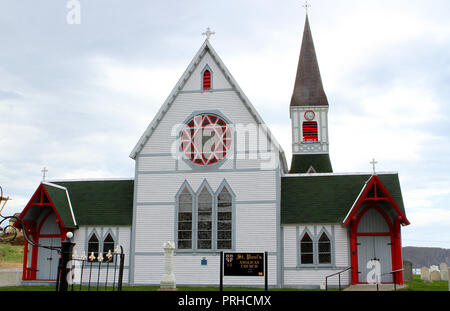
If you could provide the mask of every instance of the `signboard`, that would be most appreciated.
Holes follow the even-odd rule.
[[[224,276],[264,276],[264,263],[265,253],[224,253],[223,261],[224,269]]]

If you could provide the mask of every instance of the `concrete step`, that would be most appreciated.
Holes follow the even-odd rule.
[[[380,284],[377,290],[377,285],[369,284],[359,284],[355,285],[352,285],[345,289],[343,290],[346,291],[394,291],[395,289],[394,284]],[[408,286],[406,285],[398,285],[396,286],[397,290],[402,289],[408,288]]]

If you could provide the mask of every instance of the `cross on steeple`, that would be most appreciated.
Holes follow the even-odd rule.
[[[44,167],[41,171],[43,174],[43,180],[41,181],[45,181],[46,174],[48,171],[46,167]]]
[[[308,15],[308,11],[311,6],[308,2],[307,0],[306,0],[304,5],[301,6],[304,7],[306,12],[306,15]]]
[[[208,26],[206,32],[205,32],[201,34],[206,36],[206,40],[209,40],[210,36],[215,34],[215,32],[213,32],[210,30],[210,26],[209,28]]]
[[[373,159],[372,162],[369,163],[372,164],[373,168],[373,173],[375,176],[376,172],[375,165],[379,163]]]

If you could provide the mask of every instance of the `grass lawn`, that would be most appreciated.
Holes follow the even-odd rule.
[[[23,245],[0,244],[0,268],[9,268],[13,262],[14,263],[21,264],[23,261],[23,253],[24,249]]]
[[[409,286],[408,287],[407,289],[403,289],[400,291],[448,291],[449,289],[449,285],[448,281],[435,281],[431,283],[424,283],[421,279],[420,275],[414,275],[413,280],[414,281],[408,282],[405,283]]]

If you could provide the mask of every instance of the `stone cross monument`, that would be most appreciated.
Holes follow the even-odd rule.
[[[171,290],[176,290],[176,284],[175,277],[173,271],[173,252],[175,248],[175,246],[174,242],[169,241],[164,244],[163,248],[165,253],[164,262],[164,268],[165,272],[160,284],[160,290],[164,291]]]

